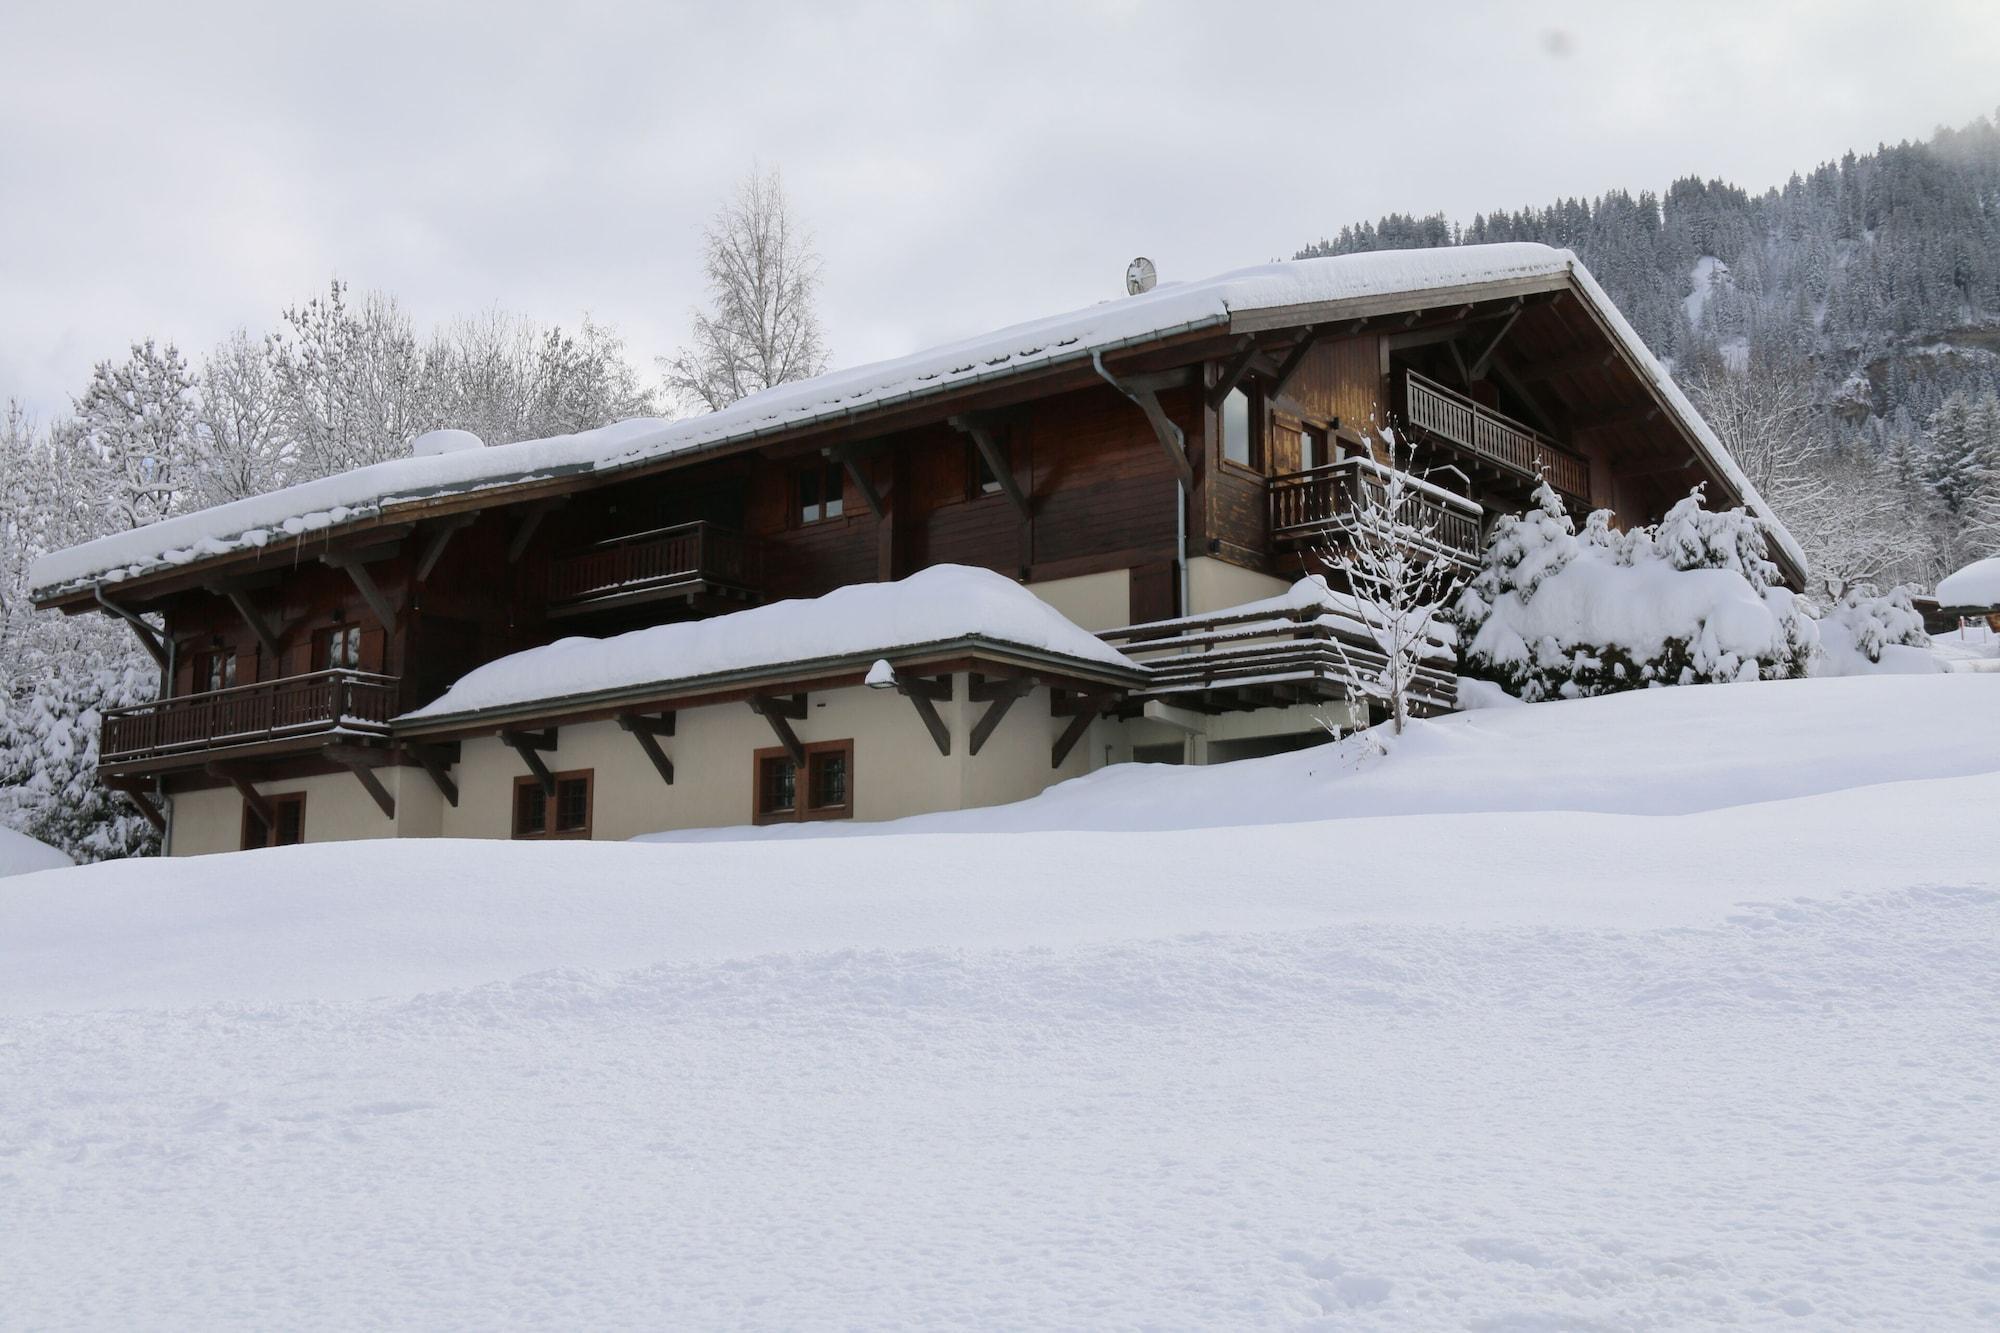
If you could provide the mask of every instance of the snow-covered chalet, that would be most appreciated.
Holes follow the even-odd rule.
[[[1015,800],[1103,765],[1132,759],[1204,762],[1292,748],[1369,719],[1353,677],[1371,650],[1339,594],[1310,579],[1381,467],[1377,428],[1393,421],[1427,468],[1430,529],[1454,557],[1472,561],[1493,516],[1522,509],[1543,477],[1576,510],[1608,508],[1621,523],[1652,521],[1699,483],[1714,506],[1744,503],[1769,521],[1775,558],[1794,585],[1804,562],[1707,427],[1572,253],[1512,244],[1307,259],[1174,284],[911,355],[783,386],[694,420],[635,420],[571,436],[481,448],[471,437],[422,440],[409,456],[161,522],[44,557],[32,572],[38,606],[123,618],[161,666],[160,699],[103,718],[100,774],[166,828],[173,854],[362,837],[613,838],[679,828],[844,818],[872,820]],[[1423,707],[1453,706],[1451,662],[1442,656],[1416,686]]]

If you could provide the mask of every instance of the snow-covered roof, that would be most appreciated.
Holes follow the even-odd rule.
[[[1804,560],[1713,435],[1572,252],[1529,242],[1354,254],[1267,264],[1124,297],[892,359],[769,389],[715,413],[672,422],[645,417],[567,436],[397,459],[166,520],[44,556],[30,570],[35,597],[44,598],[268,545],[443,497],[583,473],[607,472],[734,444],[1013,375],[1087,359],[1092,354],[1208,328],[1221,328],[1258,313],[1571,275],[1700,442],[1708,461],[1772,523],[1779,543],[1803,570]]]
[[[702,682],[768,669],[799,670],[823,664],[897,658],[917,650],[973,641],[1141,678],[1144,668],[1076,625],[1022,586],[990,570],[939,564],[897,582],[848,585],[816,598],[790,600],[697,621],[654,626],[602,639],[577,637],[502,657],[473,670],[433,702],[396,719],[397,725],[463,718],[527,706],[600,699],[641,690],[699,688]]]
[[[2000,605],[2000,555],[1975,561],[1941,580],[1935,591],[1940,607],[1973,607],[1986,608]]]

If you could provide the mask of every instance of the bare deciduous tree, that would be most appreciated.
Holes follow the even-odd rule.
[[[821,269],[809,235],[793,215],[777,171],[754,170],[704,232],[704,270],[709,285],[711,309],[694,313],[691,345],[662,363],[669,387],[693,409],[718,410],[752,393],[822,373],[830,360],[814,307]]]
[[[1400,735],[1406,728],[1420,671],[1450,663],[1443,643],[1444,609],[1465,579],[1466,569],[1443,536],[1443,505],[1450,504],[1439,488],[1412,471],[1411,449],[1387,429],[1381,432],[1383,459],[1357,457],[1337,540],[1320,553],[1327,566],[1345,575],[1362,633],[1371,640],[1381,663],[1355,655],[1337,638],[1331,641],[1355,685],[1389,714],[1392,734]]]

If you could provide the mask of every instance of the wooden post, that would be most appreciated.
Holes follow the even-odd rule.
[[[1005,678],[989,682],[975,678],[967,692],[972,702],[988,702],[988,707],[973,728],[970,739],[969,753],[976,756],[1016,701],[1032,692],[1033,681],[1022,678]]]
[[[551,727],[539,732],[526,732],[514,730],[503,730],[498,734],[502,742],[516,751],[537,781],[545,795],[552,798],[555,794],[556,783],[553,775],[539,753],[557,749],[558,733],[556,728]]]
[[[636,713],[620,713],[617,718],[618,725],[634,737],[665,784],[671,786],[674,782],[674,766],[659,742],[659,737],[672,737],[676,731],[675,712],[668,711],[657,717]]]
[[[801,693],[786,698],[760,693],[750,695],[747,701],[751,709],[767,721],[778,740],[796,764],[804,765],[805,757],[803,744],[789,724],[789,720],[803,720],[807,712],[807,694]]]

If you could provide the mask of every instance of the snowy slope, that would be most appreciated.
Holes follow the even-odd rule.
[[[1301,776],[1299,757],[1144,777],[1153,801],[1193,812],[1235,783],[1259,804],[1301,781],[1340,817],[1131,833],[1163,822],[1146,801],[1104,802],[1105,784],[1072,784],[1057,831],[685,845],[346,844],[61,871],[0,882],[0,1326],[812,1327],[1977,1328],[2000,1321],[1992,1182],[2000,1177],[2000,871],[1989,836],[2000,790],[1991,677],[1901,677],[1689,689],[1481,712],[1426,729],[1388,756]],[[1572,778],[1534,768],[1559,755],[1580,767]]]
[[[68,867],[72,864],[71,858],[59,850],[13,830],[0,827],[0,878],[52,869]]]

